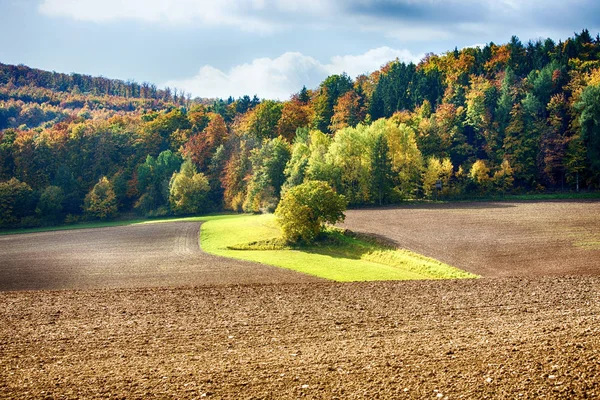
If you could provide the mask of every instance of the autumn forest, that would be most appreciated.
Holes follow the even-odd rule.
[[[251,94],[235,99],[192,98],[190,94],[174,88],[159,89],[152,84],[38,70],[29,67],[0,64],[0,227],[26,227],[109,217],[134,213],[145,216],[183,215],[225,210],[256,212],[275,210],[283,192],[308,180],[325,181],[353,206],[388,204],[417,199],[451,199],[499,196],[512,193],[600,190],[600,37],[585,30],[562,42],[544,39],[523,43],[514,35],[507,44],[458,49],[442,54],[427,54],[417,65],[394,60],[367,76],[330,75],[317,88],[301,88],[286,101],[260,99]]]

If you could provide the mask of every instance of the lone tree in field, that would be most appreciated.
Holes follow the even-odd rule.
[[[343,221],[345,217],[344,213],[347,203],[345,197],[336,193],[326,182],[318,181],[308,181],[287,191],[280,202],[275,212],[277,220],[282,230],[284,240],[289,243],[295,243],[301,240],[307,243],[313,242],[322,231],[326,223],[334,224]]]

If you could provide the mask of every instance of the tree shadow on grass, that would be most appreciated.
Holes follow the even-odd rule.
[[[271,239],[230,246],[228,246],[228,250],[240,250],[244,251],[253,250],[261,251],[278,250],[292,250],[306,253],[322,255],[337,258],[356,259],[360,259],[366,254],[375,250],[380,250],[395,249],[396,245],[392,242],[384,238],[373,235],[360,234],[349,231],[336,228],[329,228],[320,235],[314,243],[308,243],[288,244],[278,238]]]
[[[321,233],[315,242],[308,244],[287,245],[285,248],[306,253],[332,257],[334,258],[358,260],[363,259],[365,255],[377,251],[395,250],[399,248],[395,242],[380,235],[357,233],[346,229],[332,228],[328,228],[325,232]]]

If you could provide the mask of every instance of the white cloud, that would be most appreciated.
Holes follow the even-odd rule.
[[[361,74],[371,72],[377,69],[388,62],[397,59],[407,62],[412,62],[417,63],[422,57],[422,55],[416,56],[409,51],[403,49],[399,50],[388,47],[378,47],[380,48],[372,49],[361,55],[356,56],[352,55],[340,56],[333,56],[330,63],[325,67],[331,74],[345,72],[353,78]]]
[[[211,98],[217,97],[224,98],[230,96],[237,97],[256,94],[262,98],[286,100],[292,94],[298,92],[304,84],[309,88],[314,88],[328,75],[346,72],[353,78],[362,73],[372,72],[388,62],[397,58],[402,61],[409,62],[416,62],[422,57],[413,55],[408,50],[398,50],[387,47],[381,47],[356,56],[350,55],[333,57],[329,63],[324,64],[313,58],[297,52],[287,52],[276,58],[258,58],[249,63],[236,66],[225,72],[209,65],[203,66],[195,76],[187,79],[164,82],[164,86],[176,87],[197,96]]]
[[[51,16],[69,17],[77,20],[99,22],[128,19],[154,23],[187,24],[199,22],[204,25],[213,26],[225,25],[251,31],[271,31],[283,26],[283,22],[273,16],[287,15],[291,18],[296,13],[300,12],[305,15],[311,15],[322,14],[330,11],[329,1],[307,0],[300,2],[288,0],[132,0],[42,0],[38,9],[44,14]]]
[[[451,41],[462,43],[487,40],[493,37],[499,37],[506,41],[514,33],[525,39],[536,37],[541,33],[557,36],[571,33],[585,26],[593,30],[598,28],[598,14],[600,6],[597,0],[483,0],[39,0],[38,10],[45,15],[101,23],[118,20],[136,20],[151,24],[169,25],[174,28],[183,25],[203,28],[221,26],[264,34],[276,32],[301,35],[307,31],[325,31],[333,29],[343,33],[349,29],[361,34],[365,32],[398,41],[400,47],[420,42]]]

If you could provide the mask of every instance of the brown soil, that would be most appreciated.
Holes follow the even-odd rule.
[[[399,246],[442,261],[462,269],[487,277],[581,275],[600,275],[600,201],[556,201],[552,202],[523,202],[465,203],[404,206],[399,208],[359,210],[348,211],[344,227],[359,232],[376,234],[392,240]]]
[[[600,394],[600,277],[559,278],[528,280],[524,278],[450,281],[392,282],[340,284],[328,283],[189,288],[0,293],[0,398],[201,398],[299,398],[597,398]]]
[[[120,288],[195,285],[214,285],[250,283],[293,283],[317,281],[314,277],[270,266],[221,258],[204,253],[199,248],[199,223],[177,222],[66,231],[61,231],[19,235],[0,236],[0,290]]]
[[[487,276],[530,275],[521,277],[450,281],[334,283],[259,264],[220,259],[202,253],[197,246],[198,224],[177,223],[0,237],[0,398],[299,398],[598,398],[600,394],[600,276],[581,275],[598,273],[598,223],[600,203],[540,203],[472,204],[348,212],[348,227],[393,238],[398,244]],[[12,291],[26,288],[105,288],[100,290]],[[564,278],[558,274],[580,274]]]

